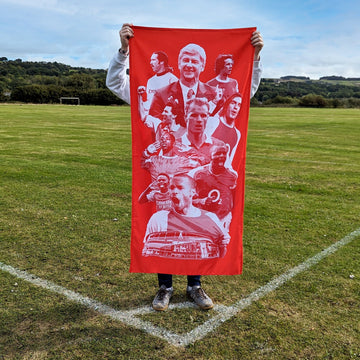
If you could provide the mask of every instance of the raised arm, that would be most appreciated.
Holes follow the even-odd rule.
[[[117,96],[126,102],[130,104],[130,90],[129,77],[127,73],[127,70],[129,66],[128,58],[129,48],[129,42],[130,38],[134,36],[133,30],[130,23],[124,24],[119,32],[120,37],[121,47],[118,51],[114,56],[109,65],[107,73],[106,82],[106,86]]]
[[[262,66],[260,62],[260,53],[264,45],[264,42],[262,37],[259,31],[255,31],[252,35],[251,40],[251,44],[255,47],[254,58],[253,71],[250,97],[252,98],[255,94],[257,91],[261,81],[262,71]]]
[[[254,61],[260,61],[260,53],[264,45],[264,42],[262,37],[259,31],[255,31],[252,35],[251,39],[251,43],[254,47],[255,48]]]

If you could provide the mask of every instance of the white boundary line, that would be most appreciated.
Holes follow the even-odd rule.
[[[138,316],[149,313],[154,312],[150,307],[145,307],[124,311],[119,311],[90,298],[82,295],[51,282],[40,278],[25,271],[17,269],[13,267],[0,262],[0,270],[4,271],[18,278],[26,281],[55,293],[65,296],[69,300],[74,301],[113,319],[146,332],[150,334],[161,338],[176,346],[186,346],[195,342],[203,338],[226,321],[255,302],[284,284],[295,276],[307,270],[318,263],[324,258],[334,253],[339,249],[354,240],[360,233],[360,228],[359,228],[324,250],[297,266],[287,271],[281,275],[275,278],[246,297],[238,301],[231,306],[215,305],[214,312],[217,314],[199,326],[185,334],[178,334],[154,325],[150,322],[139,319]],[[193,303],[185,302],[170,305],[169,310],[180,308],[194,307]]]

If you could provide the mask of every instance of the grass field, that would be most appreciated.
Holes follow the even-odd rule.
[[[130,111],[129,107],[102,107],[43,105],[0,105],[0,263],[22,270],[118,310],[124,311],[149,305],[156,291],[156,276],[152,274],[129,274],[131,210],[131,166]],[[233,316],[202,338],[184,347],[171,345],[165,340],[104,315],[91,308],[0,270],[0,359],[360,359],[360,236],[355,236],[354,240]],[[244,226],[244,273],[239,276],[218,276],[204,277],[203,286],[218,305],[231,306],[281,274],[298,265],[360,228],[360,111],[353,109],[302,109],[252,108],[250,116],[247,150],[246,191]],[[183,307],[160,313],[150,312],[139,316],[142,320],[177,333],[187,333],[216,315],[216,310],[205,312],[193,307]],[[175,278],[173,303],[184,303],[185,278],[179,276]]]

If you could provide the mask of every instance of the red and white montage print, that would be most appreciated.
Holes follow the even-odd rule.
[[[131,272],[162,273],[185,275],[227,275],[240,274],[242,270],[243,251],[242,246],[246,144],[254,50],[249,40],[255,28],[217,30],[152,28],[133,26],[135,37],[130,40],[130,65],[133,179],[132,198]]]

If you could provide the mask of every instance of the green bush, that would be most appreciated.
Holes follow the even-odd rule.
[[[288,105],[292,105],[297,104],[297,100],[289,96],[284,96],[278,95],[273,98],[269,99],[268,99],[263,103],[266,105],[279,105],[283,104]]]
[[[302,96],[299,101],[299,105],[305,107],[312,107],[323,108],[327,106],[327,101],[323,96],[319,95],[311,94],[307,94],[309,95]]]

